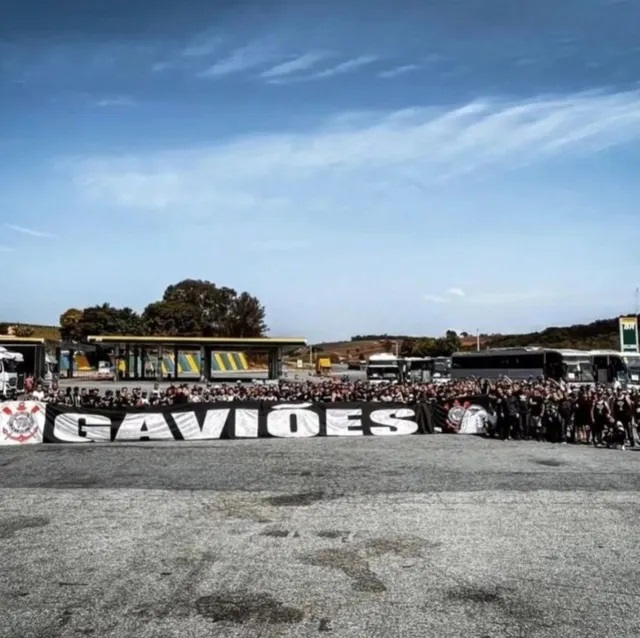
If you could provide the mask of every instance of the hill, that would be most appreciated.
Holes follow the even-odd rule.
[[[521,347],[531,346],[587,350],[598,349],[619,349],[619,336],[618,317],[598,320],[587,324],[578,324],[561,327],[550,327],[538,332],[515,334],[480,334],[480,348]],[[334,353],[348,359],[357,359],[360,353],[367,357],[376,352],[393,352],[395,347],[394,342],[398,340],[400,352],[405,355],[433,355],[446,354],[445,349],[450,346],[452,350],[476,350],[476,336],[464,332],[459,335],[447,330],[447,337],[441,338],[399,335],[375,335],[355,336],[348,342],[321,343],[314,347],[319,352]]]
[[[34,324],[26,324],[5,322],[0,324],[0,334],[11,335],[18,337],[23,337],[43,338],[48,341],[60,341],[60,330],[59,326],[53,326]]]
[[[618,318],[598,320],[588,324],[577,324],[565,327],[549,327],[542,331],[524,334],[502,335],[487,335],[486,340],[487,347],[503,347],[534,346],[560,348],[571,348],[588,350],[593,349],[619,349],[619,331]]]

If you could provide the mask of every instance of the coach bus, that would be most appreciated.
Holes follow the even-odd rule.
[[[543,378],[575,384],[584,383],[617,383],[626,384],[628,379],[626,362],[620,353],[604,351],[590,352],[529,347],[530,348],[506,348],[467,353],[457,353],[452,356],[451,379],[478,378],[495,379],[505,377],[515,380],[534,378]]]
[[[404,371],[404,376],[407,381],[414,381],[427,382],[432,380],[435,372],[435,359],[431,357],[407,357],[402,360]]]
[[[391,354],[382,353],[369,356],[366,368],[366,380],[372,383],[393,382],[402,382],[404,374],[404,367],[402,359]]]
[[[640,387],[640,353],[623,353],[622,356],[627,366],[628,380],[628,386],[637,388]]]

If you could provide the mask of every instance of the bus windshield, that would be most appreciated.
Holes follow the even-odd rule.
[[[398,378],[399,374],[399,370],[398,366],[393,366],[389,365],[385,366],[382,365],[378,366],[370,366],[367,370],[367,374],[368,378],[373,379],[394,379]]]

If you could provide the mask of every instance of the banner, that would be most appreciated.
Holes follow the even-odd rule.
[[[492,408],[488,395],[471,395],[453,399],[444,405],[436,404],[431,405],[431,418],[435,426],[445,433],[466,434],[487,434],[495,427],[497,418]]]
[[[0,445],[20,445],[42,443],[45,424],[45,406],[39,403],[31,401],[12,401],[0,403]]]
[[[619,321],[620,343],[620,350],[624,353],[638,353],[639,349],[638,332],[638,322],[636,316],[631,316],[629,317],[620,317]]]
[[[207,404],[187,404],[162,407],[122,408],[111,410],[97,410],[56,405],[47,405],[43,438],[45,443],[84,443],[88,442],[194,440],[275,437],[280,438],[308,438],[322,436],[395,436],[434,432],[431,411],[427,406],[412,407],[402,404],[372,403],[276,403],[239,401]]]

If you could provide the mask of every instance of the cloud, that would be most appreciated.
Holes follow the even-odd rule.
[[[317,79],[326,78],[351,72],[378,61],[379,57],[371,55],[364,55],[346,61],[339,64],[314,75],[312,77]]]
[[[284,212],[288,202],[307,211],[313,206],[322,209],[328,199],[334,211],[355,196],[371,192],[371,185],[383,181],[411,188],[407,174],[420,175],[422,190],[462,174],[506,171],[557,156],[586,156],[608,147],[640,139],[640,91],[612,94],[574,94],[513,102],[485,100],[449,108],[416,108],[350,117],[345,113],[305,132],[246,135],[227,142],[202,147],[125,157],[90,157],[73,159],[64,165],[80,190],[94,200],[147,210],[171,209],[210,211],[215,206],[241,212],[267,208]]]
[[[450,288],[447,292],[446,294],[450,296],[457,297],[464,297],[466,293],[462,290],[458,288]]]
[[[106,98],[96,101],[95,105],[102,108],[106,107],[119,106],[132,106],[136,104],[135,100],[131,98],[123,96],[118,97]]]
[[[13,252],[14,250],[14,248],[8,246],[0,245],[0,252],[5,252],[3,253],[9,252]]]
[[[297,57],[277,65],[261,74],[263,78],[281,78],[290,74],[308,69],[327,57],[327,53],[314,53],[310,52]]]
[[[230,55],[214,64],[198,74],[199,77],[206,78],[217,78],[244,71],[269,63],[273,58],[273,52],[271,48],[261,43],[255,43],[235,50]]]
[[[421,66],[414,64],[407,64],[390,69],[379,73],[377,77],[384,79],[390,79],[410,73],[419,70]]]
[[[54,237],[49,233],[40,231],[16,225],[10,224],[5,224],[5,227],[9,229],[22,234],[31,236],[36,237]]]
[[[426,301],[428,301],[432,303],[443,304],[448,302],[449,300],[444,296],[429,294],[428,294],[424,297]]]
[[[182,55],[185,57],[202,57],[207,56],[219,49],[224,40],[221,36],[213,35],[206,35],[195,39],[195,40],[182,50]]]

